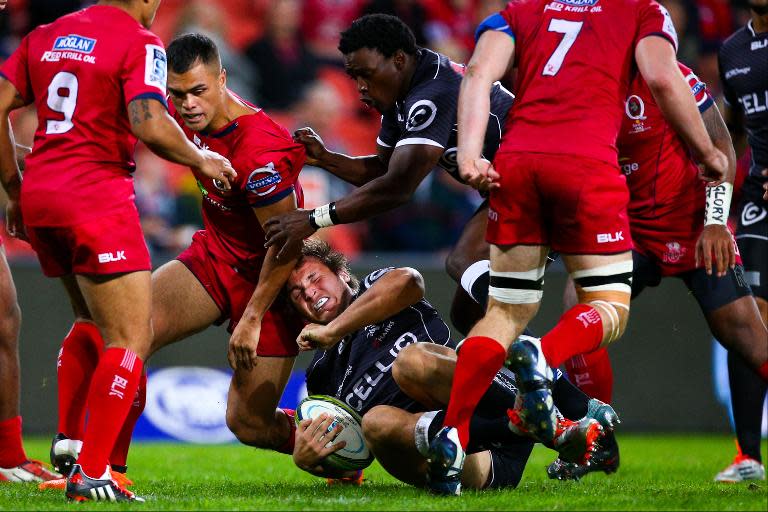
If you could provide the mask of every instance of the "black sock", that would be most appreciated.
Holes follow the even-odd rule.
[[[553,399],[555,404],[563,416],[574,421],[580,419],[586,415],[590,398],[575,386],[566,377],[561,377],[555,381],[553,388]]]
[[[471,287],[471,297],[481,306],[484,311],[487,308],[488,296],[488,289],[490,281],[490,276],[489,272],[485,272],[477,277]]]
[[[530,439],[522,437],[514,433],[510,430],[508,425],[509,421],[506,415],[490,418],[474,414],[470,421],[470,440],[469,444],[466,448],[466,453],[474,453],[485,450],[490,448],[493,443],[502,443],[506,444],[515,443],[531,443]],[[433,440],[443,426],[443,422],[445,417],[445,411],[439,410],[433,419],[428,429],[428,439],[430,443]]]
[[[740,356],[729,350],[727,359],[731,397],[731,404],[734,420],[736,434],[742,453],[762,463],[760,450],[763,407],[768,386],[757,373],[748,366]]]

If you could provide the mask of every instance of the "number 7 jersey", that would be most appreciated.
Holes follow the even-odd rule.
[[[134,169],[133,154],[137,138],[131,133],[127,105],[134,100],[144,98],[153,99],[165,104],[166,58],[162,42],[123,10],[115,7],[97,5],[62,17],[50,24],[38,27],[24,38],[19,47],[0,69],[1,75],[12,83],[26,104],[33,103],[37,109],[38,127],[35,135],[33,152],[27,157],[22,190],[22,205],[25,223],[32,226],[68,226],[120,211],[134,202],[134,192],[131,173]]]
[[[502,12],[486,19],[478,29],[478,36],[487,29],[507,33],[515,42],[515,65],[518,69],[515,87],[516,100],[511,107],[499,152],[529,152],[578,155],[600,160],[617,165],[616,139],[621,125],[625,99],[634,65],[634,47],[643,37],[657,35],[666,38],[676,47],[677,43],[674,27],[666,10],[652,0],[512,0]]]

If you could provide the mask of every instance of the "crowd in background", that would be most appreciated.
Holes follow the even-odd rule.
[[[262,107],[290,131],[309,125],[319,133],[329,149],[354,155],[373,154],[379,125],[379,114],[361,104],[353,82],[344,74],[342,57],[337,48],[339,33],[361,14],[380,12],[397,15],[413,29],[419,44],[444,53],[457,62],[466,62],[472,53],[474,28],[486,16],[504,7],[501,0],[163,0],[152,30],[167,43],[177,34],[202,31],[218,43],[230,88],[245,99]],[[353,256],[363,251],[443,251],[454,243],[464,223],[481,201],[476,192],[455,182],[444,172],[434,172],[420,187],[412,203],[364,223],[334,227],[323,234],[334,246]],[[199,190],[189,170],[167,163],[139,145],[136,155],[136,193],[150,250],[175,254],[187,246],[193,232],[202,225]],[[699,75],[719,98],[720,92],[717,68],[717,51],[723,40],[747,21],[749,14],[744,1],[714,0],[659,0],[670,12],[680,38],[679,58]],[[79,0],[10,0],[8,9],[0,15],[0,58],[10,54],[25,34],[38,25],[93,3]],[[306,207],[314,207],[345,195],[350,186],[320,169],[305,167],[300,178],[306,194]],[[17,142],[31,147],[36,120],[33,110],[21,110],[13,120]],[[9,257],[32,254],[26,243],[10,240],[4,236]]]

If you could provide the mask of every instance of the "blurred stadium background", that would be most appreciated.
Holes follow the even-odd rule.
[[[331,149],[357,155],[373,153],[380,119],[358,101],[354,84],[345,76],[337,46],[338,33],[359,15],[376,11],[399,15],[412,27],[420,44],[439,51],[462,63],[472,53],[472,34],[478,22],[504,5],[501,0],[164,0],[152,29],[167,43],[176,34],[194,31],[206,32],[218,42],[232,90],[262,107],[290,130],[308,125],[316,129]],[[624,339],[610,350],[616,367],[615,403],[627,431],[728,432],[727,383],[723,353],[717,351],[697,306],[681,283],[672,281],[646,292],[634,305],[633,318]],[[443,271],[444,257],[480,200],[475,192],[454,182],[445,172],[435,172],[423,183],[411,204],[365,223],[335,227],[319,234],[350,256],[357,272],[393,265],[410,265],[424,273],[428,297],[447,318],[455,286]],[[230,440],[223,416],[228,379],[226,367],[227,333],[213,328],[157,355],[148,365],[153,374],[147,411],[136,434],[151,437],[175,436],[189,440]],[[71,312],[60,284],[42,277],[34,254],[28,245],[3,235],[24,318],[21,335],[22,407],[26,434],[52,434],[55,428],[56,353],[71,323]],[[189,170],[166,163],[141,146],[137,148],[136,192],[147,240],[157,266],[178,254],[201,224],[199,191]],[[716,53],[722,41],[749,18],[743,1],[711,0],[660,0],[671,13],[680,37],[680,59],[695,70],[721,102]],[[9,56],[29,29],[91,3],[74,0],[10,0],[8,9],[0,15],[0,59]],[[310,208],[344,195],[349,186],[318,168],[306,167],[301,176]],[[544,306],[533,326],[540,333],[552,326],[561,312],[560,299],[565,276],[557,265],[547,282]],[[13,121],[17,142],[31,146],[36,120],[33,110],[18,111]],[[301,371],[309,359],[300,356],[284,404],[294,403],[301,390]]]

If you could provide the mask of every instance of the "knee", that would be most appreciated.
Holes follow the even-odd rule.
[[[454,247],[447,256],[445,262],[445,268],[446,272],[455,282],[460,284],[462,275],[464,271],[467,267],[469,262],[467,260],[465,252],[458,250],[458,247]]]
[[[275,447],[272,441],[272,431],[275,427],[273,417],[271,422],[264,418],[253,415],[248,415],[234,407],[228,407],[226,413],[226,422],[227,426],[237,439],[241,443],[259,448],[270,449]]]
[[[380,405],[372,408],[362,417],[362,427],[363,433],[366,443],[371,450],[375,452],[375,447],[380,445],[385,441],[392,429],[392,416],[389,412],[389,407]]]
[[[426,364],[429,354],[422,343],[414,343],[404,348],[398,355],[392,369],[392,375],[395,381],[402,390],[407,394],[409,389],[413,388],[426,380],[426,376],[428,365]]]
[[[0,346],[5,347],[16,347],[21,321],[21,311],[16,300],[11,303],[6,305],[3,309],[2,317],[0,317]]]

